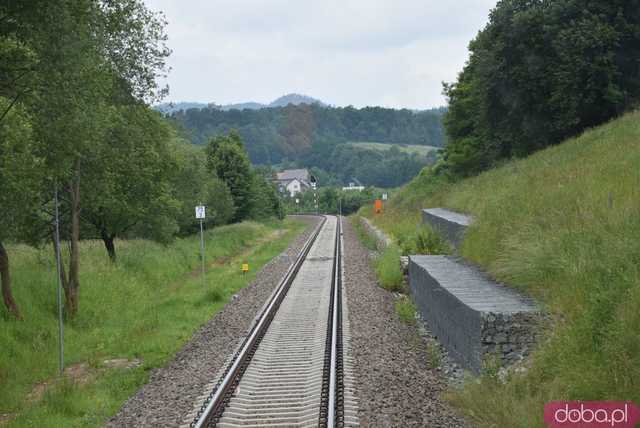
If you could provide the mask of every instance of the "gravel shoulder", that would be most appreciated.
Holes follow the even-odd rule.
[[[426,343],[421,337],[417,326],[410,326],[402,322],[395,312],[393,295],[378,286],[375,274],[371,268],[369,250],[362,246],[357,235],[350,222],[345,218],[344,225],[345,269],[344,284],[348,300],[351,341],[351,354],[354,359],[360,424],[364,427],[471,427],[464,419],[441,398],[441,394],[447,389],[447,384],[438,371],[429,367]]]
[[[197,399],[204,391],[205,386],[213,380],[230,354],[238,345],[254,318],[297,255],[299,251],[320,219],[312,217],[302,217],[308,224],[306,230],[294,240],[287,250],[264,266],[257,276],[255,281],[238,292],[234,298],[206,324],[197,331],[192,338],[176,355],[173,361],[165,367],[154,370],[151,374],[149,382],[134,395],[128,399],[117,414],[107,423],[106,427],[142,427],[179,426],[193,409]]]

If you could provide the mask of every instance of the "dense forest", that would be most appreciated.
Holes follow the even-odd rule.
[[[324,186],[328,185],[339,186],[346,185],[350,182],[358,182],[364,185],[387,188],[396,187],[406,183],[419,173],[421,169],[436,162],[437,158],[437,151],[430,152],[425,156],[402,152],[396,145],[390,145],[388,150],[378,150],[366,149],[349,144],[319,141],[314,143],[309,151],[296,162],[285,163],[281,166],[292,167],[302,166],[310,168],[319,181],[319,185]]]
[[[444,152],[443,170],[458,176],[467,176],[492,167],[505,158],[525,156],[539,149],[558,143],[587,129],[603,123],[638,105],[640,92],[640,0],[591,1],[573,0],[502,0],[492,11],[487,25],[470,44],[470,59],[454,84],[445,84],[445,92],[449,100],[449,109],[444,121],[449,143]]]
[[[150,12],[141,0],[35,0],[27,2],[1,2],[0,8],[0,279],[4,304],[11,316],[22,318],[19,303],[13,300],[10,257],[4,244],[19,242],[53,249],[52,258],[62,261],[59,272],[64,291],[66,316],[73,317],[79,309],[80,265],[80,239],[97,238],[104,242],[105,256],[116,262],[115,238],[139,237],[165,242],[195,231],[194,206],[201,203],[209,206],[208,226],[252,218],[282,215],[280,202],[269,178],[253,168],[239,137],[235,134],[218,136],[205,151],[181,139],[168,121],[148,106],[164,96],[165,89],[158,86],[157,79],[166,72],[165,61],[170,52],[166,46],[165,23],[161,15]],[[55,245],[57,234],[66,245]],[[58,212],[60,220],[58,230],[54,221]]]
[[[183,127],[194,144],[204,144],[211,136],[227,133],[232,129],[237,130],[244,140],[252,162],[258,164],[277,164],[287,159],[294,160],[308,152],[315,141],[345,142],[350,141],[371,141],[383,143],[443,146],[444,140],[441,120],[442,110],[416,112],[375,107],[357,109],[353,107],[338,108],[321,106],[316,104],[290,104],[283,107],[236,110],[223,110],[211,107],[176,112],[169,116]]]
[[[405,183],[427,165],[435,161],[435,153],[427,157],[394,150],[378,151],[352,147],[345,144],[352,141],[368,141],[392,144],[424,145],[441,147],[445,144],[441,119],[445,109],[437,109],[420,112],[373,107],[358,109],[351,107],[339,108],[305,103],[257,109],[225,110],[216,107],[196,108],[172,113],[169,117],[185,130],[186,137],[196,144],[203,144],[212,136],[237,130],[245,143],[252,163],[258,164],[316,168],[318,174],[328,176],[322,183],[344,184],[355,178],[364,184],[385,187],[394,187]]]

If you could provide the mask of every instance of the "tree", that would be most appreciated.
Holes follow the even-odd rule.
[[[66,0],[35,0],[30,2],[5,2],[0,5],[0,16],[3,22],[2,37],[9,38],[26,47],[35,60],[24,72],[25,78],[3,81],[1,89],[15,99],[20,98],[31,115],[38,155],[42,158],[47,175],[46,189],[60,188],[64,206],[68,208],[68,230],[62,234],[69,240],[69,264],[68,275],[62,275],[67,312],[71,317],[78,311],[79,251],[82,182],[96,172],[89,169],[95,142],[102,140],[107,128],[110,106],[153,99],[162,94],[162,90],[157,90],[156,77],[164,68],[164,60],[169,51],[164,47],[163,21],[147,10],[140,0],[79,0],[71,2]],[[19,55],[12,55],[13,61],[6,69],[22,68]]]
[[[176,168],[169,145],[171,133],[169,128],[156,113],[143,106],[134,104],[113,109],[109,126],[103,141],[95,141],[94,149],[86,159],[87,172],[82,183],[85,195],[81,217],[103,241],[110,259],[116,262],[115,238],[123,236],[144,221],[152,221],[166,224],[170,227],[154,228],[151,238],[165,243],[170,240],[176,228],[170,226],[177,215],[179,202],[174,197],[171,186],[171,177]]]
[[[177,165],[173,180],[172,186],[174,193],[174,197],[180,201],[180,212],[177,219],[181,236],[196,233],[199,229],[199,221],[195,218],[194,211],[195,205],[204,204],[207,208],[207,214],[204,225],[210,227],[227,224],[232,220],[235,209],[230,191],[225,183],[207,170],[204,150],[185,141],[176,138],[173,143],[174,149],[174,156]]]
[[[250,162],[239,135],[237,132],[231,132],[227,135],[220,135],[210,140],[207,149],[207,169],[225,183],[231,193],[235,208],[234,221],[240,221],[247,218],[250,214],[252,201],[251,197],[253,182]]]
[[[454,84],[445,84],[444,91],[449,100],[449,109],[444,121],[449,141],[445,150],[446,170],[457,176],[472,175],[491,167],[504,158],[524,156],[575,135],[587,128],[596,126],[633,107],[640,99],[640,63],[636,60],[640,52],[640,0],[595,1],[561,0],[501,0],[490,14],[489,23],[469,45],[470,58]]]
[[[9,255],[3,243],[8,239],[17,239],[20,235],[20,229],[28,223],[27,219],[37,211],[40,163],[39,159],[34,155],[31,125],[28,117],[19,103],[8,109],[11,101],[0,96],[0,109],[7,109],[7,113],[0,123],[0,283],[4,303],[9,313],[18,319],[22,318],[22,314],[13,296],[10,269],[10,262]]]
[[[257,168],[252,171],[251,207],[250,218],[255,219],[264,219],[274,217],[281,219],[284,218],[284,212],[280,198],[278,195],[278,191],[275,185],[271,180],[273,174],[270,168],[262,167],[264,168]]]

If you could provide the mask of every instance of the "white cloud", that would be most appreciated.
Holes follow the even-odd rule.
[[[297,0],[145,0],[150,9],[163,11],[168,21],[169,46],[174,50],[169,62],[172,70],[169,76],[170,100],[225,103],[251,101],[268,102],[283,94],[291,92],[304,93],[335,105],[380,105],[392,107],[425,108],[445,104],[441,92],[441,81],[453,81],[467,58],[467,44],[486,23],[489,11],[495,4],[495,0],[461,0],[454,2],[427,0],[328,0],[319,1]]]

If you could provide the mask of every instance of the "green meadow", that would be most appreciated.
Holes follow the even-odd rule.
[[[50,247],[38,249],[21,245],[9,245],[8,250],[11,260],[15,296],[23,311],[24,321],[16,321],[9,316],[4,308],[0,309],[0,423],[10,427],[53,426],[66,427],[99,426],[118,410],[125,400],[147,381],[149,370],[165,365],[189,339],[195,331],[224,306],[231,296],[254,279],[257,271],[272,258],[283,251],[306,226],[300,221],[286,220],[282,222],[260,223],[248,222],[216,228],[206,232],[206,285],[201,279],[199,235],[177,240],[167,246],[144,240],[117,241],[118,264],[110,263],[101,241],[82,241],[80,302],[78,316],[65,322],[65,360],[68,368],[63,380],[58,379],[58,343],[55,266]],[[134,368],[114,367],[107,360],[120,359]],[[250,263],[250,272],[244,276],[241,271],[242,262]]]
[[[423,156],[425,156],[431,152],[439,149],[438,147],[423,145],[392,144],[387,143],[365,142],[349,142],[350,145],[364,149],[382,151],[386,151],[394,147],[402,152],[410,154],[417,154]]]

